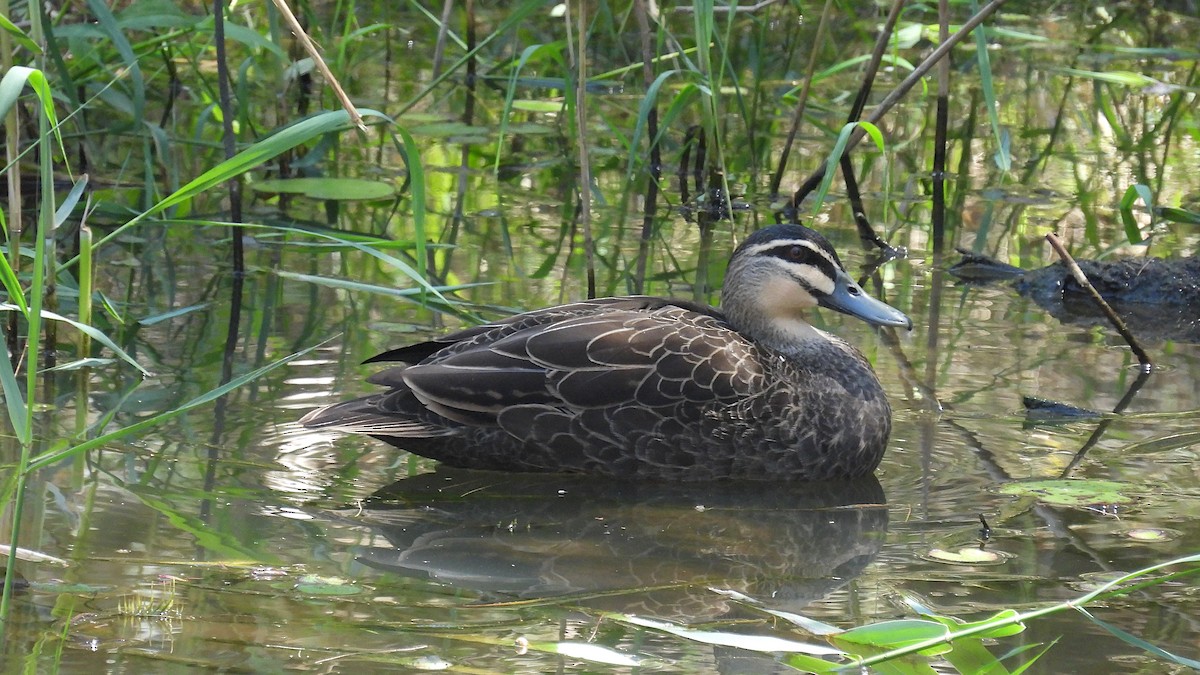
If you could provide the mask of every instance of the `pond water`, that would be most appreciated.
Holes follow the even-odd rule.
[[[370,391],[364,358],[463,324],[404,298],[336,287],[295,274],[409,289],[412,280],[379,258],[295,234],[250,233],[244,312],[234,369],[239,374],[331,337],[324,345],[229,396],[76,461],[49,468],[31,481],[23,546],[60,559],[18,566],[33,587],[18,597],[5,650],[8,669],[152,672],[208,668],[250,672],[449,669],[459,672],[605,671],[635,657],[644,672],[792,672],[772,650],[754,651],[754,635],[818,643],[775,612],[795,613],[842,628],[917,615],[904,598],[964,620],[1070,600],[1116,575],[1200,551],[1200,344],[1156,338],[1153,325],[1135,325],[1157,366],[1145,383],[1125,341],[1101,323],[1063,323],[1006,284],[964,285],[948,273],[961,245],[1031,270],[1056,260],[1042,237],[1056,230],[1080,258],[1147,252],[1126,242],[1117,205],[1129,184],[1147,183],[1160,204],[1198,211],[1200,142],[1195,109],[1197,20],[1155,9],[1155,28],[1134,17],[1108,31],[1094,15],[1012,15],[992,39],[998,108],[1015,167],[1005,174],[994,163],[995,142],[982,105],[972,45],[958,52],[952,90],[950,244],[944,257],[930,254],[928,168],[933,146],[933,97],[919,90],[883,121],[887,152],[863,146],[859,177],[871,222],[909,257],[885,264],[864,286],[912,316],[914,331],[878,330],[824,310],[813,321],[857,345],[873,363],[895,409],[892,441],[875,479],[846,484],[665,485],[452,471],[370,439],[304,430],[294,421],[313,407]],[[553,100],[558,92],[530,88],[519,128],[506,130],[502,173],[492,171],[504,93],[480,89],[478,119],[462,121],[462,85],[399,117],[416,138],[429,180],[429,239],[448,244],[430,257],[440,283],[476,284],[457,293],[490,317],[584,297],[586,277],[573,197],[575,164],[560,115],[531,104]],[[45,438],[70,434],[78,411],[92,421],[117,407],[120,425],[172,408],[217,385],[230,309],[223,233],[148,226],[103,249],[101,289],[132,319],[200,306],[167,320],[112,329],[121,345],[156,375],[146,380],[116,365],[92,370],[82,399],[72,373],[56,375],[56,408],[43,416]],[[732,55],[751,60],[743,76],[759,78],[751,115],[730,113],[725,132],[729,186],[740,199],[731,219],[714,223],[709,257],[675,176],[664,178],[646,276],[649,293],[719,299],[694,283],[699,268],[715,287],[735,242],[774,219],[767,185],[792,113],[778,96],[793,85],[804,58],[774,64],[756,49],[792,49],[762,33],[797,21],[792,9],[778,9],[772,19],[738,22]],[[1089,617],[1071,610],[1031,620],[1023,633],[986,643],[1012,669],[1052,644],[1031,672],[1168,672],[1185,666],[1121,637],[1120,630],[1185,659],[1200,659],[1198,588],[1188,576],[1097,604]],[[600,293],[627,293],[642,226],[644,178],[628,182],[624,147],[642,98],[638,75],[590,103]],[[393,111],[429,81],[433,31],[409,30],[386,62],[418,81],[379,85],[381,59],[364,57],[349,86],[360,104]],[[838,181],[827,205],[811,223],[831,239],[854,275],[871,256],[860,245]],[[411,240],[406,201],[399,208],[343,203],[334,225]],[[1154,217],[1134,211],[1154,256],[1196,255],[1196,229]],[[1070,76],[1066,68],[1135,72],[1192,89],[1170,123],[1174,92]],[[845,71],[821,83],[816,120],[827,129],[840,125],[856,75]],[[371,149],[348,151],[340,173],[400,181],[404,162]],[[833,137],[808,126],[783,184],[796,186],[829,150]],[[324,219],[321,203],[257,200],[246,220]],[[1101,414],[1036,417],[1024,411],[1024,396],[1052,400]],[[866,16],[834,25],[835,41],[859,40],[880,18]],[[665,173],[675,174],[686,124],[679,121],[666,132]],[[641,619],[719,631],[733,645],[637,623]],[[1144,50],[1192,45],[1169,58]],[[878,90],[893,87],[904,72],[887,74]],[[916,62],[928,44],[900,50]],[[1080,491],[1060,496],[1064,476]],[[1200,306],[1180,311],[1200,323]]]

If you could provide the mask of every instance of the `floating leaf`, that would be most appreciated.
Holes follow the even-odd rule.
[[[1122,534],[1126,537],[1135,541],[1146,543],[1163,543],[1177,539],[1183,534],[1176,530],[1161,528],[1138,527],[1125,530]]]
[[[359,594],[363,589],[342,578],[336,577],[324,577],[317,575],[305,575],[297,582],[293,588],[302,593],[329,596],[343,596]]]
[[[564,105],[563,101],[546,100],[548,101],[519,99],[512,102],[512,109],[529,112],[548,113],[555,113],[559,112],[563,109]]]
[[[1127,504],[1132,502],[1132,498],[1120,492],[1124,485],[1118,482],[1103,480],[1036,480],[1009,483],[999,487],[999,492],[1008,495],[1033,497],[1044,503],[1070,507],[1084,507],[1094,504]]]
[[[411,134],[415,136],[438,137],[477,136],[487,136],[491,130],[487,127],[471,125],[456,121],[426,124],[414,127],[409,130]]]
[[[355,178],[308,177],[304,178],[274,179],[259,181],[250,186],[257,192],[278,194],[295,194],[318,200],[355,201],[370,201],[392,199],[396,193],[396,187],[384,182]]]
[[[926,560],[943,563],[971,565],[996,565],[1004,563],[1014,556],[1005,552],[981,548],[977,546],[964,546],[953,550],[937,548],[932,549],[922,556]]]

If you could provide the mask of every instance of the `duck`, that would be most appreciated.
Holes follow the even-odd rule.
[[[882,458],[891,432],[891,406],[867,358],[846,340],[811,325],[804,317],[816,306],[842,312],[879,327],[913,327],[903,312],[869,295],[848,274],[832,245],[818,232],[802,225],[774,225],[754,231],[732,252],[723,282],[720,309],[692,301],[648,296],[605,297],[534,310],[381,353],[364,362],[394,364],[367,379],[383,391],[312,410],[298,422],[310,429],[369,435],[404,450],[458,468],[522,472],[580,473],[665,481],[742,480],[808,481],[849,479],[873,473]]]

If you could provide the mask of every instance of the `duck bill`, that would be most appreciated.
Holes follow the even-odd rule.
[[[876,326],[888,326],[912,328],[912,322],[906,315],[893,307],[869,295],[844,272],[840,270],[832,294],[820,296],[819,305],[856,317]]]

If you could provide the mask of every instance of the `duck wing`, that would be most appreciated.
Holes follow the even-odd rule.
[[[565,426],[586,413],[592,427],[598,416],[615,420],[634,411],[659,417],[677,415],[682,406],[696,413],[710,405],[739,400],[761,385],[762,371],[758,348],[727,326],[716,309],[661,299],[636,297],[597,300],[527,313],[493,324],[471,328],[431,342],[395,350],[373,360],[393,360],[411,363],[418,354],[429,353],[417,363],[377,373],[370,381],[389,387],[389,392],[359,400],[353,429],[342,420],[335,426],[341,430],[408,437],[445,435],[463,427],[500,426],[517,439],[543,435],[545,430],[527,429],[520,420],[552,418]],[[320,417],[306,422],[320,424]]]

